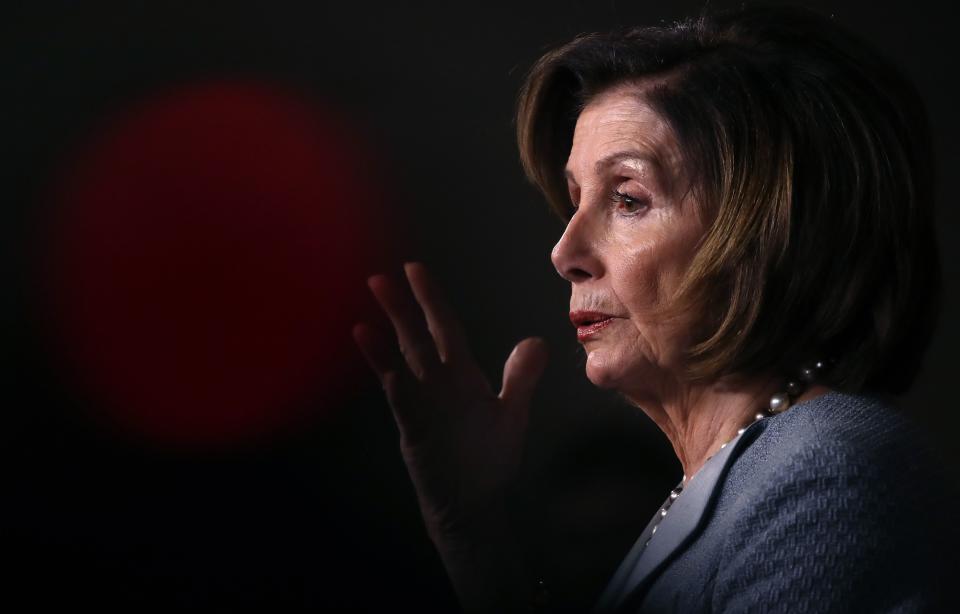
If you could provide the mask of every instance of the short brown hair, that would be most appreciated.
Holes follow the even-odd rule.
[[[710,314],[708,331],[688,349],[689,375],[694,379],[775,369],[787,374],[814,357],[836,357],[828,382],[838,389],[902,394],[913,383],[939,314],[940,272],[934,225],[934,163],[928,117],[919,93],[898,67],[853,33],[813,10],[795,6],[752,4],[735,10],[701,13],[666,26],[633,27],[583,35],[541,57],[528,73],[517,102],[517,132],[521,161],[528,178],[541,189],[554,211],[567,221],[573,213],[563,172],[579,110],[596,94],[616,84],[653,77],[659,82],[644,91],[644,100],[672,126],[696,197],[712,220],[692,262],[675,304],[684,306],[725,305],[721,313]]]

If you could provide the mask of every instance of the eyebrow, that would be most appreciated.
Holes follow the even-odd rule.
[[[636,159],[643,160],[650,163],[653,167],[657,178],[666,183],[669,188],[669,177],[664,171],[665,169],[658,154],[644,150],[633,149],[619,151],[606,155],[595,163],[594,170],[598,175],[611,166],[626,159]],[[568,168],[564,168],[564,175],[567,179],[574,180],[572,171]]]

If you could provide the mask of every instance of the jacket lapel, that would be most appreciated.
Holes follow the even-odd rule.
[[[593,611],[597,613],[613,611],[624,603],[628,597],[632,601],[638,598],[658,571],[672,554],[685,547],[705,521],[716,490],[715,485],[722,477],[736,450],[740,448],[743,442],[752,438],[754,427],[761,422],[756,422],[708,460],[691,480],[656,527],[656,531],[651,535],[651,530],[657,517],[653,518],[625,558],[604,591]],[[650,542],[644,549],[644,544],[649,536]]]
[[[612,577],[592,610],[591,614],[606,614],[612,611],[620,597],[628,588],[627,582],[643,551],[644,545],[651,535],[652,529],[656,525],[657,519],[656,514],[648,523],[624,558]]]

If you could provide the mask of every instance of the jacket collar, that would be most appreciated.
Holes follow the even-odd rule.
[[[718,490],[715,486],[723,477],[737,454],[758,432],[757,425],[766,421],[757,421],[711,457],[689,481],[682,493],[670,507],[669,511],[658,524],[656,514],[630,550],[604,590],[592,612],[598,614],[613,612],[627,601],[636,602],[646,590],[656,574],[673,554],[677,553],[687,546],[706,523]],[[650,533],[656,525],[656,534]],[[649,538],[649,545],[643,546]]]

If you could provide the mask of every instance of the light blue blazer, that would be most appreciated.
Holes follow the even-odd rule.
[[[781,414],[758,421],[707,461],[687,485],[653,533],[654,517],[626,555],[599,598],[593,614],[648,612],[960,612],[960,601],[954,596],[960,586],[960,559],[957,554],[960,490],[954,475],[948,476],[924,433],[887,398],[872,395],[831,392],[793,406]]]

